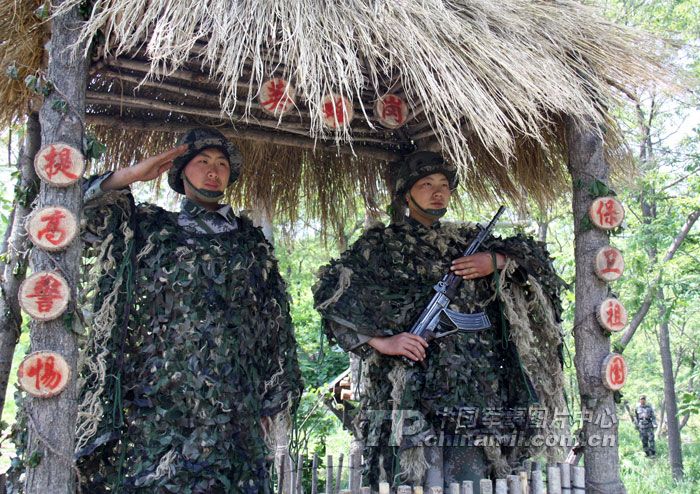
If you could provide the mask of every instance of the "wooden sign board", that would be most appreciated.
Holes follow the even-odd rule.
[[[607,230],[611,230],[620,226],[623,222],[625,213],[622,204],[617,198],[610,196],[595,198],[589,209],[589,216],[594,225],[600,229]]]
[[[71,373],[69,366],[63,357],[59,353],[44,351],[38,351],[26,356],[20,365],[18,371],[18,381],[22,389],[32,396],[43,398],[47,398],[58,395],[64,390],[70,379]]]
[[[329,94],[322,99],[321,108],[324,125],[328,128],[333,129],[341,129],[349,126],[354,117],[354,109],[350,100],[342,96],[335,94]]]
[[[280,117],[288,113],[295,107],[296,93],[294,87],[285,80],[281,78],[274,78],[267,81],[261,86],[258,100],[263,110],[267,113],[276,117]]]
[[[35,320],[45,321],[55,319],[64,313],[70,300],[70,290],[66,281],[62,276],[55,272],[38,272],[29,277],[20,285],[18,297],[21,308]]]
[[[601,370],[601,375],[603,383],[609,390],[618,390],[622,388],[626,381],[628,373],[628,367],[622,355],[615,353],[611,353],[604,359]]]
[[[65,249],[72,241],[76,236],[78,229],[76,218],[70,211],[65,208],[56,206],[50,206],[38,210],[31,214],[28,218],[25,226],[30,239],[35,246],[43,250],[52,251],[57,251]]]
[[[55,143],[46,146],[39,151],[35,157],[34,164],[37,175],[44,181],[56,187],[66,187],[71,185],[78,181],[82,176],[85,168],[85,161],[81,152],[74,148],[64,143]]]
[[[617,332],[621,331],[626,327],[628,320],[627,311],[619,300],[615,298],[607,298],[599,306],[596,315],[599,323],[607,333]]]
[[[408,118],[409,110],[406,101],[397,95],[389,94],[376,101],[374,109],[374,115],[382,126],[390,129],[394,129],[404,126]]]
[[[622,276],[625,266],[623,255],[619,250],[613,247],[607,246],[600,249],[597,253],[595,259],[595,265],[594,269],[597,276],[602,280],[608,282],[617,280]]]

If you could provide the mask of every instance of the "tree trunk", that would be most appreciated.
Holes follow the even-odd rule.
[[[59,493],[71,493],[75,491],[76,469],[74,465],[75,430],[77,411],[76,365],[78,354],[77,339],[69,320],[79,316],[75,304],[79,275],[82,244],[77,239],[64,251],[51,254],[34,248],[32,255],[32,267],[35,272],[46,270],[62,272],[71,289],[71,303],[65,316],[48,322],[31,321],[31,351],[47,350],[56,352],[63,356],[72,371],[68,386],[58,396],[46,399],[28,398],[26,404],[28,424],[28,436],[27,457],[36,452],[42,454],[37,467],[27,467],[24,491],[28,494]],[[51,39],[48,45],[48,65],[47,78],[55,87],[43,103],[40,113],[42,146],[58,142],[69,144],[78,150],[82,150],[85,113],[85,92],[89,59],[82,56],[84,48],[76,45],[82,21],[76,6],[71,11],[52,20]],[[59,205],[66,208],[79,218],[82,205],[82,194],[80,184],[58,189],[42,181],[37,206]]]
[[[608,285],[594,275],[594,257],[598,249],[609,244],[607,233],[597,229],[584,230],[583,225],[592,200],[588,192],[588,186],[594,178],[607,183],[610,168],[604,159],[603,140],[593,129],[586,129],[578,125],[574,119],[566,117],[566,133],[568,149],[569,169],[574,184],[583,184],[573,189],[573,208],[575,235],[576,281],[575,288],[575,363],[581,399],[582,416],[593,418],[583,422],[583,442],[586,473],[586,492],[604,492],[612,494],[626,492],[619,475],[618,430],[613,392],[604,386],[601,377],[601,364],[610,351],[610,338],[604,334],[595,317],[596,306],[604,300],[608,293]],[[610,418],[613,423],[609,428],[603,421],[595,420]]]
[[[26,127],[25,141],[19,156],[18,167],[20,174],[19,188],[26,193],[23,197],[15,197],[12,215],[12,221],[8,223],[6,235],[8,260],[3,267],[2,292],[0,299],[0,345],[0,415],[2,414],[15,347],[20,335],[22,318],[18,301],[18,289],[25,277],[27,265],[26,253],[31,246],[25,231],[25,221],[38,188],[38,179],[33,166],[34,157],[38,151],[41,139],[38,115],[33,113],[28,116]]]
[[[676,398],[669,330],[670,309],[666,306],[664,297],[663,290],[659,290],[659,306],[662,317],[659,334],[660,355],[662,364],[664,385],[664,396],[668,436],[669,454],[669,460],[673,477],[676,481],[680,481],[683,477],[683,469],[681,445],[679,423],[677,413],[677,402]]]

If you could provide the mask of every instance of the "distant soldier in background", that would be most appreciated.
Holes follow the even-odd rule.
[[[652,405],[646,403],[646,395],[641,395],[639,401],[639,403],[635,411],[635,425],[640,435],[645,454],[649,457],[656,457],[654,431],[657,426],[656,419]]]

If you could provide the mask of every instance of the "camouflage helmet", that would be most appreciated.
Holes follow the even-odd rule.
[[[239,177],[242,160],[242,156],[238,149],[230,142],[225,138],[223,134],[216,129],[203,127],[190,129],[178,141],[177,146],[184,144],[188,145],[187,151],[173,160],[173,165],[169,171],[168,176],[168,183],[172,189],[181,194],[185,193],[182,175],[185,166],[198,154],[206,148],[216,148],[222,151],[229,162],[230,170],[229,180],[227,185],[231,185]]]
[[[399,196],[410,190],[413,185],[419,180],[424,177],[436,173],[442,173],[448,179],[450,188],[453,191],[459,184],[456,167],[445,162],[441,155],[430,151],[417,151],[403,158],[402,160],[392,163],[390,167],[390,177],[394,185],[395,195]]]

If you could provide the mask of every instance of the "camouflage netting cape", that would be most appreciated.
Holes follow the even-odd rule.
[[[177,225],[177,215],[151,205],[134,206],[130,193],[112,192],[86,206],[86,243],[92,248],[94,289],[93,318],[83,358],[81,406],[78,428],[79,466],[84,479],[83,492],[266,493],[270,488],[267,454],[259,417],[289,414],[295,408],[302,389],[286,292],[270,247],[260,231],[242,217],[236,231],[209,235],[189,233]]]
[[[555,274],[545,247],[521,235],[504,239],[489,237],[480,250],[505,253],[509,258],[506,267],[494,276],[463,282],[451,308],[465,313],[486,310],[493,327],[477,333],[451,335],[430,343],[427,370],[407,366],[399,359],[378,354],[364,342],[372,336],[390,336],[407,330],[434,293],[432,286],[448,271],[451,261],[458,257],[478,232],[474,227],[438,224],[430,228],[408,219],[403,222],[369,229],[337,260],[322,268],[314,291],[317,308],[322,313],[325,332],[331,341],[364,357],[360,414],[356,423],[365,442],[365,480],[374,484],[380,480],[421,483],[428,466],[421,445],[442,431],[456,435],[456,415],[467,407],[478,408],[483,413],[488,409],[522,410],[535,403],[551,412],[565,410],[563,373],[561,363],[560,305],[559,294],[562,282]],[[483,447],[493,474],[503,475],[522,458],[534,454],[561,455],[561,450],[543,451],[539,448],[498,447]],[[495,433],[506,433],[514,428],[527,435],[521,416],[516,425],[493,425],[485,430]],[[562,431],[547,429],[538,433],[555,434]]]

